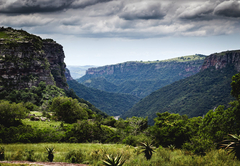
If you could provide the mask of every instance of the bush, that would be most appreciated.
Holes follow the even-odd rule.
[[[59,120],[62,120],[66,122],[67,123],[74,123],[78,121],[76,120],[84,120],[88,119],[88,115],[86,111],[80,106],[77,99],[74,99],[66,97],[58,97],[54,98],[52,103],[50,107],[50,111],[55,112],[56,115]]]
[[[29,112],[24,106],[22,103],[16,104],[17,103],[12,103],[12,104],[8,101],[0,101],[0,124],[1,124],[6,127],[15,126],[21,124],[21,119],[25,118],[26,117],[26,113]]]
[[[4,147],[0,147],[0,160],[4,160]]]
[[[84,161],[85,157],[85,156],[80,148],[79,150],[75,151],[77,150],[72,150],[68,152],[66,156],[66,160],[72,163],[82,163]]]
[[[192,138],[191,137],[190,142],[188,142],[183,144],[182,148],[186,150],[191,151],[195,154],[201,155],[205,155],[207,151],[209,151],[213,146],[214,145],[212,141],[208,139],[206,139],[199,137],[196,136]]]
[[[25,150],[25,154],[27,162],[28,161],[35,161],[34,156],[34,150]]]

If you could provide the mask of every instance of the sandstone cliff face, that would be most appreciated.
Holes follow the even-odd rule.
[[[51,85],[55,84],[59,87],[64,89],[68,88],[64,74],[65,68],[64,57],[64,53],[61,45],[58,44],[51,39],[43,40],[39,37],[29,34],[22,30],[15,30],[11,28],[0,28],[0,86],[0,90],[29,88],[33,86],[37,86],[39,82],[43,81]]]
[[[153,72],[155,71],[157,72],[163,69],[169,68],[174,69],[179,69],[179,75],[183,75],[187,77],[191,75],[200,71],[203,60],[203,58],[195,61],[177,62],[179,61],[161,62],[162,61],[152,63],[132,62],[127,62],[114,65],[110,65],[101,67],[93,68],[89,68],[86,72],[86,76],[89,75],[89,76],[93,75],[97,76],[106,75],[111,75],[125,73],[130,73],[139,72],[143,71],[150,70]],[[181,71],[184,71],[184,74],[182,74],[183,72]]]
[[[208,68],[213,66],[217,69],[221,69],[225,67],[226,67],[227,64],[233,64],[235,68],[239,73],[240,71],[240,50],[235,50],[233,51],[229,51],[218,53],[216,53],[212,54],[205,59],[202,67],[201,70],[202,71]]]

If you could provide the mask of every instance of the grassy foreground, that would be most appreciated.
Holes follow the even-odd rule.
[[[147,161],[142,153],[140,153],[139,149],[134,147],[128,146],[121,144],[94,144],[90,143],[82,144],[58,143],[42,143],[38,144],[10,144],[6,145],[2,144],[5,149],[5,160],[28,160],[30,159],[34,161],[47,161],[47,155],[45,147],[55,147],[54,162],[71,162],[71,159],[65,158],[71,154],[72,150],[76,150],[78,153],[79,162],[91,165],[98,166],[102,165],[102,160],[106,158],[106,154],[112,154],[116,156],[117,154],[121,154],[126,161],[124,165],[127,166],[134,166],[132,165],[141,166],[190,166],[201,166],[205,165],[218,166],[235,166],[240,165],[240,161],[236,160],[233,155],[227,155],[227,152],[224,150],[213,150],[207,153],[206,156],[199,156],[193,155],[189,152],[177,149],[173,151],[165,148],[160,147],[156,149],[153,155],[151,160]],[[6,166],[4,165],[0,163],[0,165]]]

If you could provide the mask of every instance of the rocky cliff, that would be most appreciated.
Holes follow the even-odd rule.
[[[152,92],[162,87],[172,83],[176,81],[190,76],[195,74],[199,72],[206,56],[202,55],[193,55],[189,56],[180,57],[163,61],[134,62],[127,62],[114,65],[102,66],[104,67],[91,68],[86,71],[86,75],[77,80],[78,82],[90,87],[110,92],[131,94],[136,96],[142,98],[148,95]]]
[[[234,50],[232,51],[227,51],[219,53],[216,53],[212,54],[205,59],[203,64],[201,70],[202,71],[208,68],[213,66],[217,69],[221,69],[225,67],[226,67],[227,64],[233,64],[235,68],[239,73],[240,71],[240,50]]]
[[[161,70],[162,69],[170,68],[174,70],[175,69],[181,69],[178,75],[182,75],[184,72],[184,76],[189,76],[193,74],[191,72],[195,73],[200,71],[203,60],[206,57],[203,55],[192,55],[194,56],[190,56],[180,57],[168,60],[162,61],[154,61],[142,62],[138,62],[132,61],[134,62],[128,62],[100,67],[94,68],[89,68],[86,72],[86,76],[91,76],[110,75],[132,73],[138,72],[145,71],[150,69],[153,72],[157,72]]]
[[[0,90],[30,88],[30,87],[38,85],[39,82],[43,81],[48,84],[52,85],[56,84],[59,88],[67,89],[68,87],[64,73],[65,72],[64,53],[61,45],[57,44],[56,42],[51,39],[44,40],[37,36],[30,34],[25,31],[21,30],[15,30],[11,28],[5,28],[1,27],[0,30]]]

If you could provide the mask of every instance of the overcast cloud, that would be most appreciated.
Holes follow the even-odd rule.
[[[212,51],[217,51],[227,49],[239,49],[240,44],[239,40],[240,34],[240,0],[54,0],[0,0],[0,26],[8,27],[9,26],[18,29],[23,29],[31,33],[36,34],[44,38],[52,38],[63,45],[66,55],[67,64],[100,65],[100,62],[105,63],[112,63],[131,60],[147,60],[166,59],[175,56],[182,56],[186,54],[201,53],[212,53]],[[172,48],[174,44],[174,50],[169,52]]]
[[[71,0],[59,0],[55,1],[49,0],[0,0],[0,15],[1,17],[0,24],[4,26],[12,26],[18,28],[31,28],[32,32],[45,34],[52,33],[77,35],[81,37],[108,38],[116,37],[119,38],[153,38],[167,36],[196,36],[219,35],[234,33],[239,33],[240,9],[240,1],[234,0],[225,1],[221,0],[216,1],[198,0],[194,1],[180,0],[171,0],[167,1],[155,0]]]

